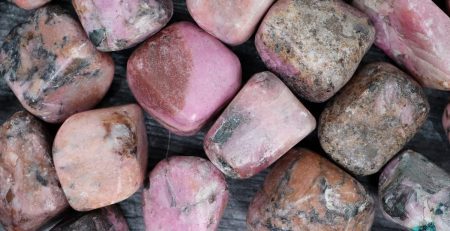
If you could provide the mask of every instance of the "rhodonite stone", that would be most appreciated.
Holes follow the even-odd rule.
[[[149,177],[149,181],[143,192],[143,211],[146,228],[147,231],[155,231],[159,230],[176,231],[193,230],[197,231],[216,230],[228,201],[228,192],[225,179],[221,172],[214,167],[209,161],[198,157],[179,156],[162,160],[152,171]]]
[[[173,12],[173,5],[172,0],[129,0],[125,1],[121,0],[73,0],[72,3],[76,11],[85,30],[93,44],[101,51],[115,51],[125,49],[136,45],[157,32],[167,24],[172,16]]]
[[[218,0],[214,1],[206,0],[187,0],[186,2],[188,10],[193,18],[201,28],[226,43],[232,45],[238,45],[243,43],[248,40],[255,30],[259,22],[274,1],[275,0],[250,0],[240,1]]]
[[[275,165],[271,172],[267,175],[262,188],[256,195],[250,205],[247,215],[247,226],[249,230],[262,231],[285,230],[299,231],[308,230],[333,231],[342,230],[369,231],[374,217],[374,201],[361,184],[348,174],[321,156],[306,149],[293,149]]]
[[[293,94],[276,76],[269,72],[263,72],[254,75],[237,95],[210,129],[204,140],[204,150],[211,161],[225,174],[234,178],[248,178],[263,170],[274,162],[315,129],[316,123],[315,119],[310,113]]]
[[[449,103],[445,109],[442,120],[443,126],[446,134],[447,134],[449,140],[450,142],[450,105]]]
[[[413,231],[443,231],[450,230],[450,175],[420,154],[411,150],[407,150],[391,161],[385,168],[380,176],[379,187],[379,196],[385,217]]]
[[[88,111],[76,114],[67,119],[58,131],[53,146],[53,155],[55,167],[63,189],[70,205],[78,211],[86,211],[110,205],[123,200],[135,193],[142,184],[146,170],[147,156],[147,137],[142,110],[136,104]]]
[[[7,230],[15,230],[19,231],[36,230],[45,223],[60,213],[68,207],[68,203],[60,186],[58,180],[50,155],[51,149],[50,138],[45,129],[43,123],[27,112],[22,111],[16,113],[3,124],[0,128],[0,221]]]
[[[106,93],[112,81],[114,70],[114,63],[108,54],[98,52],[88,39],[78,22],[58,7],[52,6],[39,9],[24,23],[14,28],[4,40],[0,53],[0,77],[4,77],[7,83],[25,109],[47,122],[54,123],[61,122],[74,113],[92,108],[101,100]]]
[[[19,7],[27,10],[31,10],[42,6],[51,1],[52,0],[7,0],[13,3]]]
[[[364,66],[358,73],[326,107],[321,114],[318,131],[319,139],[322,147],[335,161],[352,172],[359,175],[369,175],[375,173],[397,153],[415,134],[426,120],[430,108],[426,97],[420,85],[413,80],[407,75],[389,63],[374,63]]]
[[[372,44],[375,36],[375,30],[365,15],[341,0],[311,0],[307,1],[289,0],[279,0],[271,8],[263,20],[255,38],[255,44],[260,56],[268,68],[280,75],[283,81],[298,95],[312,102],[324,102],[330,98],[345,85],[352,76],[361,60]]]
[[[232,52],[219,41],[193,24],[186,22],[180,22],[171,25],[149,39],[132,54],[127,64],[127,79],[132,92],[142,107],[166,128],[179,135],[193,135],[220,109],[234,96],[240,86],[241,78],[241,68],[239,60]]]
[[[450,19],[433,1],[425,0],[354,0],[353,4],[358,8],[365,12],[371,19],[377,29],[375,45],[382,49],[387,55],[403,67],[421,83],[425,86],[442,90],[450,90],[450,44],[449,40],[450,28]]]

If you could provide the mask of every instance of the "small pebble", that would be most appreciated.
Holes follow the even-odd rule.
[[[30,10],[35,9],[42,6],[51,1],[52,0],[7,0],[9,1],[17,5],[17,6],[26,10]]]

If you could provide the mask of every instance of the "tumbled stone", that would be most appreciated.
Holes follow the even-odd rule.
[[[132,47],[146,39],[148,37],[156,33],[168,23],[173,13],[173,4],[172,0],[129,0],[125,1],[121,0],[73,0],[72,3],[76,11],[85,30],[93,44],[101,51],[114,51],[121,50]]]
[[[56,216],[68,207],[67,201],[59,184],[55,170],[53,166],[50,154],[51,148],[51,139],[47,133],[42,122],[26,112],[22,111],[16,113],[3,124],[0,128],[0,221],[7,230],[15,230],[19,231],[36,230],[41,226],[52,218]]]
[[[180,22],[171,25],[149,39],[132,54],[127,64],[127,77],[130,88],[137,100],[143,108],[166,128],[179,135],[193,135],[219,110],[233,97],[240,87],[241,77],[241,68],[239,60],[230,50],[219,41],[193,24],[186,22]]]
[[[238,45],[243,43],[249,39],[255,30],[259,22],[274,1],[275,0],[252,0],[240,1],[218,0],[213,1],[207,0],[187,0],[186,2],[189,12],[198,25],[206,31],[226,43],[232,45]]]
[[[319,139],[322,147],[336,162],[357,175],[369,175],[375,173],[397,153],[415,134],[426,120],[430,108],[426,96],[419,84],[391,64],[379,62],[364,66],[356,75],[325,108],[321,115],[318,130]]]
[[[25,109],[47,122],[54,123],[62,122],[71,115],[77,112],[87,110],[95,106],[105,95],[112,81],[114,70],[114,63],[108,54],[98,52],[88,39],[78,22],[60,8],[55,6],[39,8],[25,23],[14,28],[6,38],[0,51],[0,77],[4,77],[7,83]]]
[[[55,167],[63,189],[70,205],[78,211],[86,211],[110,205],[123,200],[127,198],[137,191],[142,184],[146,170],[147,160],[147,137],[143,113],[139,106],[133,104],[102,109],[97,109],[76,114],[67,119],[58,131],[53,146],[53,155]]]
[[[209,161],[198,157],[188,156],[178,156],[162,160],[152,171],[149,177],[149,181],[143,192],[143,209],[144,219],[147,231],[166,230],[176,231],[193,230],[197,231],[216,230],[228,201],[228,192],[225,179],[221,172],[214,167]]]
[[[450,230],[450,175],[420,154],[411,150],[406,150],[390,162],[385,168],[380,176],[379,187],[379,196],[385,217],[413,231],[443,231]]]
[[[42,6],[51,1],[52,0],[7,0],[13,3],[19,7],[24,9],[26,10],[30,10],[35,9]]]
[[[356,230],[361,231],[370,230],[374,216],[374,201],[361,184],[348,174],[321,156],[306,149],[293,149],[278,162],[267,176],[262,188],[251,202],[247,216],[247,229],[256,231],[289,230],[295,231],[312,230],[328,231],[337,230]]]
[[[368,17],[354,8],[340,0],[305,1],[291,0],[279,0],[271,8],[262,22],[256,35],[255,42],[258,52],[267,67],[278,74],[294,93],[312,102],[323,102],[329,99],[347,83],[354,73],[364,55],[373,43],[375,36],[375,30],[371,25]]]
[[[269,166],[315,129],[316,123],[315,119],[311,114],[282,82],[276,76],[269,72],[263,72],[254,75],[237,95],[210,129],[204,140],[204,149],[210,160],[225,174],[234,178],[247,178],[256,174]]]
[[[403,67],[421,83],[425,86],[442,90],[450,90],[450,44],[449,40],[450,28],[450,19],[433,1],[425,0],[353,0],[353,4],[358,8],[365,12],[371,19],[374,24],[377,31],[376,36],[375,45],[382,49],[387,55]]]
[[[449,103],[445,109],[442,120],[443,125],[445,132],[448,137],[448,138],[450,142],[450,105]]]

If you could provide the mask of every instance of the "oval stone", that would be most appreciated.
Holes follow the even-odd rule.
[[[24,9],[26,10],[30,10],[35,9],[42,6],[51,1],[52,0],[7,0],[11,2],[12,2],[19,7]]]

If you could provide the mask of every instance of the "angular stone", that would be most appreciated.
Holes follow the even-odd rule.
[[[115,51],[129,48],[143,41],[148,37],[156,33],[168,23],[173,13],[173,4],[172,0],[129,0],[125,1],[121,0],[73,0],[72,3],[76,11],[85,30],[93,44],[101,51]]]
[[[310,113],[284,84],[276,76],[269,72],[263,72],[254,75],[232,101],[208,132],[204,141],[204,150],[211,161],[225,174],[234,178],[247,178],[256,174],[269,166],[315,129],[316,123],[315,119]]]
[[[93,110],[76,114],[67,119],[57,133],[53,147],[53,155],[55,167],[63,189],[69,203],[75,210],[84,211],[95,209],[116,203],[127,198],[137,191],[142,184],[146,170],[147,160],[147,137],[143,113],[138,105],[125,105],[110,108]]]
[[[147,231],[166,230],[178,231],[188,230],[203,231],[212,230],[216,230],[227,204],[229,196],[225,179],[222,173],[218,170],[208,161],[199,157],[179,156],[169,158],[161,161],[152,171],[149,177],[149,181],[143,192],[143,212]]]
[[[311,230],[329,231],[336,230],[351,230],[366,231],[370,230],[374,216],[374,201],[361,184],[348,174],[321,156],[306,149],[293,149],[278,162],[267,176],[261,189],[250,204],[247,216],[247,229],[257,231],[288,230],[296,231]]]
[[[171,25],[149,39],[132,54],[127,64],[127,77],[129,85],[135,97],[142,107],[166,128],[179,135],[193,135],[219,110],[233,97],[240,87],[241,77],[241,68],[239,60],[230,50],[219,41],[193,24],[186,22],[180,22]]]
[[[409,73],[415,77],[419,82],[425,86],[442,90],[450,90],[450,43],[448,39],[450,32],[450,19],[433,1],[413,0],[354,0],[353,4],[358,8],[365,12],[371,19],[377,30],[375,45],[382,49],[386,54],[400,65],[407,69]]]
[[[13,3],[19,7],[24,9],[26,10],[30,10],[35,9],[42,6],[51,1],[52,0],[7,0]]]
[[[380,176],[379,187],[379,196],[385,217],[413,231],[425,230],[430,231],[443,231],[450,230],[450,175],[420,154],[411,150],[406,150],[390,162],[385,168]]]
[[[58,7],[52,6],[38,9],[28,21],[14,28],[6,38],[0,51],[0,77],[4,77],[7,83],[25,109],[44,120],[51,123],[58,123],[63,121],[71,115],[77,112],[87,110],[96,105],[106,93],[112,81],[114,70],[114,65],[110,56],[97,51],[87,38],[79,23]]]
[[[294,93],[312,102],[324,102],[330,98],[345,85],[354,73],[364,55],[373,43],[375,36],[375,29],[371,25],[368,17],[354,8],[340,0],[305,1],[291,0],[279,0],[271,8],[262,22],[256,35],[255,42],[258,52],[267,67],[278,74]]]
[[[41,226],[52,218],[56,216],[68,207],[67,201],[61,188],[50,156],[51,140],[45,129],[43,124],[37,119],[27,112],[22,111],[16,113],[3,124],[0,128],[0,221],[7,230],[36,230]]]
[[[364,66],[356,75],[325,108],[321,115],[318,130],[319,139],[322,147],[335,161],[353,173],[360,175],[369,175],[377,172],[412,138],[426,120],[430,107],[425,94],[420,86],[406,74],[389,63],[374,63]]]
[[[243,43],[249,39],[254,32],[259,22],[274,1],[275,0],[252,0],[240,1],[218,0],[213,1],[207,0],[187,0],[186,2],[189,12],[198,25],[206,31],[226,43],[232,45],[238,45]]]
[[[445,132],[448,137],[448,138],[450,142],[450,105],[449,103],[445,109],[442,120],[443,125]]]

